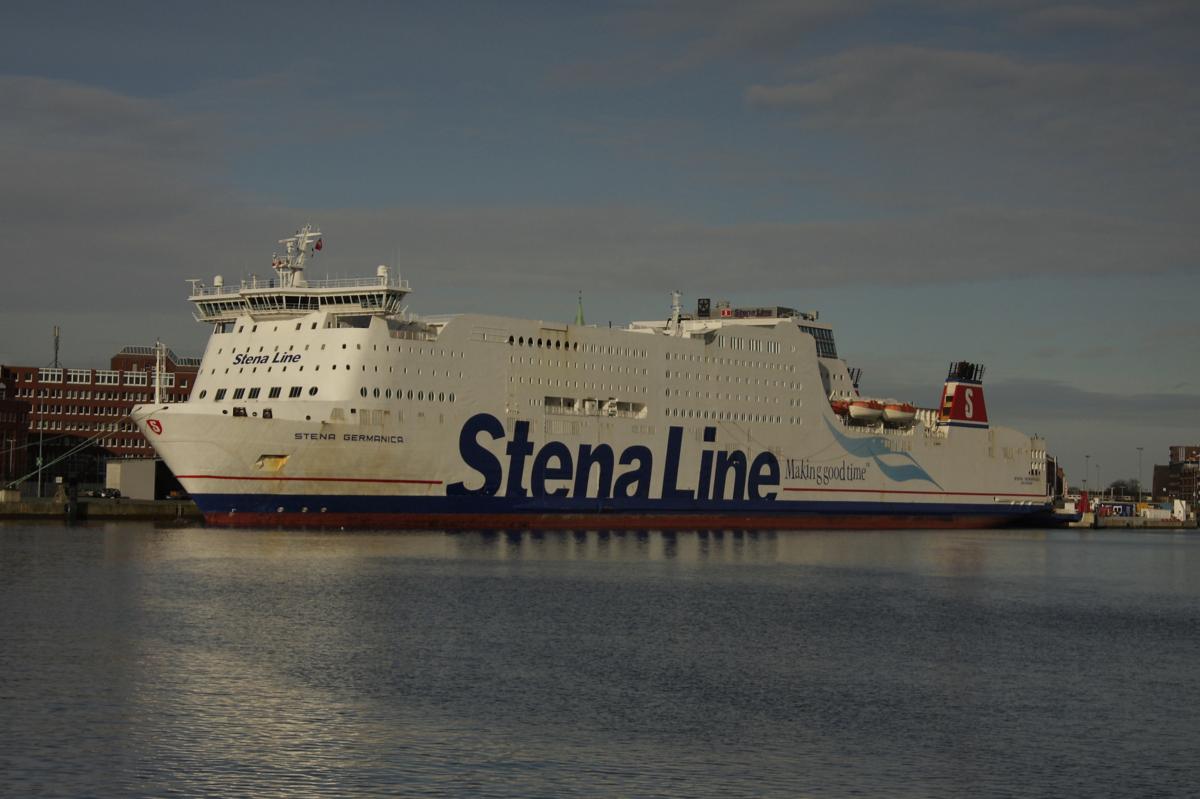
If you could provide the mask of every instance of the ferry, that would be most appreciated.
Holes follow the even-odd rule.
[[[184,403],[149,403],[133,409],[134,421],[213,525],[408,528],[895,528],[1044,526],[1057,523],[1045,441],[990,422],[985,401],[981,364],[952,362],[935,408],[860,392],[861,370],[849,367],[837,350],[833,328],[816,313],[778,306],[748,308],[702,298],[686,313],[676,292],[667,318],[613,327],[584,324],[581,307],[574,323],[474,314],[423,316],[408,311],[409,283],[382,265],[368,278],[309,280],[304,269],[325,246],[320,230],[307,226],[281,241],[269,278],[190,283],[194,317],[212,330],[190,398]]]

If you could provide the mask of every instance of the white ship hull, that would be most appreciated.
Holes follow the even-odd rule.
[[[613,329],[476,315],[450,317],[428,326],[420,337],[383,315],[370,316],[366,327],[342,326],[325,310],[272,320],[242,315],[210,339],[190,402],[140,406],[133,418],[213,525],[413,526],[778,527],[902,527],[1043,524],[1053,518],[1041,442],[1013,430],[926,409],[906,428],[848,424],[829,407],[831,361],[795,322],[662,329]]]

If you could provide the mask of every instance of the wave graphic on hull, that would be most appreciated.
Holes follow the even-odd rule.
[[[855,457],[872,459],[880,470],[888,479],[898,482],[906,482],[914,480],[924,480],[941,490],[942,486],[929,475],[909,453],[891,451],[887,444],[887,439],[881,436],[870,436],[863,438],[847,436],[839,430],[826,417],[824,421],[835,438],[847,453]],[[882,460],[885,456],[894,460],[899,459],[907,462],[897,464]]]

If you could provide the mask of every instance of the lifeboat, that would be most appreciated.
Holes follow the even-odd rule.
[[[847,416],[849,413],[850,405],[850,401],[846,400],[829,400],[834,413],[840,416]]]
[[[860,422],[874,422],[879,420],[882,416],[885,408],[881,402],[874,400],[860,400],[851,401],[849,408],[849,415],[852,420]]]
[[[909,403],[901,402],[893,402],[884,404],[883,413],[883,418],[886,423],[900,427],[906,427],[912,425],[915,419],[916,411],[915,406]]]

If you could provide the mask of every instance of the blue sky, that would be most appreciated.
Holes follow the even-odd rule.
[[[842,355],[865,370],[863,392],[933,403],[949,360],[985,361],[992,420],[1044,435],[1078,480],[1087,453],[1105,481],[1134,475],[1142,445],[1145,476],[1171,443],[1200,443],[1200,358],[1196,356],[1200,153],[1199,6],[1188,2],[1058,3],[1018,0],[839,2],[647,3],[7,3],[0,50],[0,193],[7,242],[0,307],[0,363],[42,363],[50,359],[50,327],[61,324],[67,363],[99,366],[121,345],[163,339],[181,353],[199,353],[207,333],[188,316],[184,278],[265,273],[276,240],[306,220],[321,224],[328,244],[314,271],[361,275],[378,263],[395,264],[413,285],[412,309],[419,313],[482,311],[569,320],[582,290],[589,321],[614,323],[666,315],[670,292],[816,309],[835,326]]]

